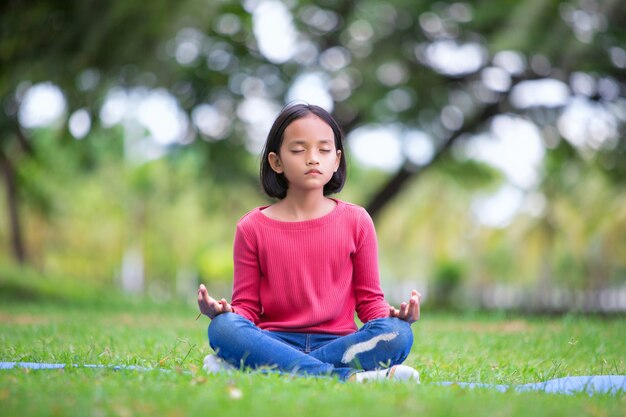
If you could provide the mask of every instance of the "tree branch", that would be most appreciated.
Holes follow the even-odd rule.
[[[34,151],[30,143],[21,127],[19,123],[15,119],[15,126],[16,136],[21,149],[25,153],[30,156],[34,156]]]
[[[474,131],[492,117],[498,113],[499,101],[494,103],[484,106],[479,114],[474,117],[470,122],[465,124],[462,128],[450,136],[437,151],[432,160],[427,164],[422,166],[418,166],[407,160],[394,176],[385,184],[378,191],[366,206],[366,208],[372,218],[376,217],[384,206],[388,204],[401,190],[410,179],[415,177],[420,174],[433,165],[445,155],[456,141],[463,135]]]

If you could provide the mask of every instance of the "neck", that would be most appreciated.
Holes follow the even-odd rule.
[[[308,220],[320,217],[332,211],[335,205],[334,201],[326,197],[321,193],[300,193],[295,190],[288,192],[286,197],[276,205],[279,205],[285,215],[294,220]]]

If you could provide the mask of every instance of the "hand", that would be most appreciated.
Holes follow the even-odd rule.
[[[410,324],[420,319],[420,308],[421,294],[417,291],[413,289],[410,299],[408,303],[405,302],[401,303],[399,310],[390,305],[390,317],[395,317],[408,322]]]
[[[205,315],[212,319],[216,316],[223,313],[233,311],[231,305],[223,298],[218,301],[209,296],[208,292],[205,286],[201,284],[198,290],[198,304],[200,313]]]

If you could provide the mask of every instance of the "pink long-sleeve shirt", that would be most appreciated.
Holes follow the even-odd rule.
[[[258,207],[246,214],[238,223],[234,243],[234,277],[232,306],[235,312],[250,320],[264,330],[309,333],[349,334],[357,330],[354,318],[355,311],[362,322],[389,316],[389,305],[385,300],[380,286],[377,241],[373,222],[364,208],[335,199],[337,204],[333,211],[322,217],[308,221],[292,222],[277,221],[268,217],[261,212],[264,207]]]

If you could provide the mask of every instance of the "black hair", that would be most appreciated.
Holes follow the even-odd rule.
[[[280,199],[284,198],[287,193],[288,183],[284,175],[273,171],[267,158],[271,152],[278,154],[284,138],[284,132],[291,123],[312,114],[324,121],[333,131],[336,150],[341,151],[339,167],[330,180],[324,187],[323,194],[327,195],[339,192],[343,188],[347,174],[347,167],[343,143],[344,135],[338,123],[325,109],[315,105],[297,103],[286,106],[277,117],[272,126],[268,135],[262,154],[260,168],[260,178],[263,189],[267,195]]]

